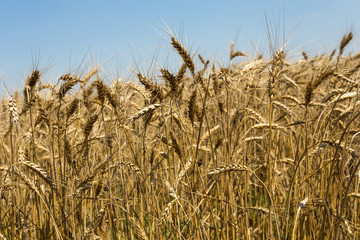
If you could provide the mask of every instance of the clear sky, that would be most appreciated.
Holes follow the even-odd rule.
[[[311,55],[328,52],[337,47],[343,35],[352,29],[355,38],[349,50],[355,52],[359,50],[360,25],[360,0],[327,1],[319,0],[290,0],[218,1],[206,0],[179,1],[135,0],[129,1],[101,0],[0,0],[0,95],[7,95],[3,87],[4,83],[10,91],[23,88],[26,77],[35,66],[45,70],[44,75],[45,80],[54,82],[61,75],[67,73],[84,73],[97,64],[103,68],[108,82],[118,77],[126,78],[131,72],[132,67],[139,66],[145,71],[156,55],[156,67],[167,65],[174,70],[179,64],[179,60],[170,46],[169,41],[168,28],[178,35],[192,54],[199,53],[207,59],[215,60],[221,64],[228,64],[230,42],[234,41],[237,50],[243,51],[254,57],[257,50],[265,55],[269,48],[266,36],[265,13],[274,27],[281,19],[281,33],[285,32],[285,37],[295,31],[286,48],[291,56],[300,58],[301,51],[305,50]]]

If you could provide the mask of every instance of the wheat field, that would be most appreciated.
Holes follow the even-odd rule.
[[[55,85],[42,82],[44,71],[35,68],[27,78],[24,89],[15,91],[10,98],[2,98],[0,121],[0,239],[360,239],[359,185],[360,171],[360,113],[359,84],[360,54],[342,55],[354,36],[349,32],[331,54],[312,57],[303,52],[303,59],[290,64],[283,48],[274,49],[269,60],[260,55],[251,57],[239,51],[231,43],[228,66],[221,66],[198,55],[192,55],[174,35],[169,38],[170,45],[182,62],[175,73],[166,68],[157,69],[152,76],[134,70],[137,79],[105,83],[99,65],[83,74],[63,74]],[[234,65],[234,58],[245,60]]]

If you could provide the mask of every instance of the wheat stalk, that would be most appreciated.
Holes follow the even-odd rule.
[[[23,161],[19,163],[26,167],[30,169],[36,173],[47,183],[53,188],[55,189],[56,186],[55,185],[53,181],[45,169],[39,165],[31,162],[29,161]]]
[[[218,175],[226,172],[235,171],[243,171],[252,172],[249,168],[243,165],[235,163],[236,164],[228,164],[212,169],[207,172],[208,175]]]
[[[128,123],[130,123],[136,120],[137,119],[138,119],[147,114],[151,113],[155,110],[161,106],[161,104],[153,104],[143,108],[135,114],[128,118]]]
[[[175,48],[178,53],[182,58],[187,67],[191,72],[194,76],[195,68],[194,64],[192,60],[192,59],[187,51],[180,43],[180,42],[175,39],[175,37],[171,37],[171,43],[174,48]]]

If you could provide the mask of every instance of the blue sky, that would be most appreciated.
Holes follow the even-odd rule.
[[[330,1],[287,1],[283,0],[227,1],[174,1],[170,0],[164,1],[136,0],[130,1],[60,0],[56,1],[24,0],[0,0],[0,95],[8,95],[2,86],[4,83],[11,93],[15,89],[22,89],[27,75],[37,66],[44,71],[44,81],[54,82],[64,73],[83,73],[99,63],[102,68],[107,82],[119,77],[127,78],[136,65],[146,72],[153,58],[157,58],[155,68],[166,65],[174,71],[181,62],[169,45],[168,28],[177,34],[192,54],[199,53],[204,57],[224,65],[228,64],[229,45],[233,40],[237,49],[248,53],[250,57],[243,60],[248,60],[255,56],[256,50],[265,55],[269,48],[266,36],[265,13],[270,20],[271,24],[275,27],[277,19],[281,19],[281,30],[285,29],[285,37],[295,31],[287,47],[290,56],[295,59],[300,57],[301,50],[305,50],[311,55],[330,51],[337,46],[344,34],[352,29],[355,38],[349,49],[354,52],[360,51],[359,45],[360,1],[354,0]]]

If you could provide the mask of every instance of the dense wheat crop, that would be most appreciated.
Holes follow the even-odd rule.
[[[151,76],[135,71],[136,81],[118,81],[110,84],[105,81],[99,67],[95,67],[86,74],[67,74],[60,76],[57,85],[45,84],[42,80],[44,72],[38,68],[29,74],[23,90],[14,92],[12,98],[4,98],[1,103],[0,128],[0,239],[360,239],[360,193],[359,189],[360,167],[360,116],[359,82],[360,54],[343,55],[346,46],[352,39],[352,33],[346,35],[332,54],[310,57],[303,53],[303,60],[289,64],[284,48],[275,49],[269,60],[259,56],[252,58],[231,45],[229,64],[224,66],[193,55],[174,37],[170,37],[170,45],[183,63],[175,72],[161,67]],[[240,58],[248,61],[233,65],[233,58]]]

